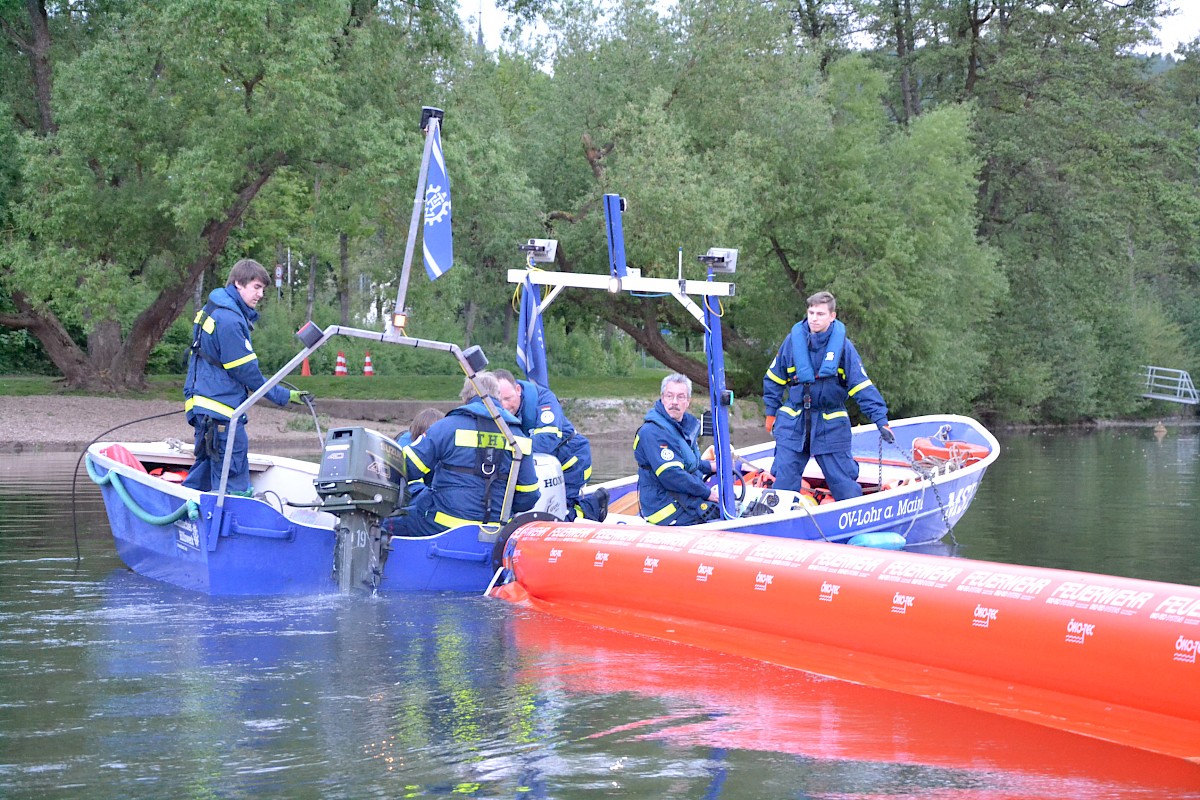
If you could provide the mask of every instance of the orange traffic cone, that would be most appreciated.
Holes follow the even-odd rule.
[[[375,374],[372,363],[372,360],[369,351],[366,350],[363,368],[363,376],[374,376]]]
[[[339,351],[337,355],[335,370],[335,376],[346,376],[348,375],[346,358],[345,357],[344,352]]]
[[[310,365],[307,356],[302,363],[302,367],[301,376],[312,376]]]

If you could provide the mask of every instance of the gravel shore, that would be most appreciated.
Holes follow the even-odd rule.
[[[59,451],[81,449],[109,429],[144,418],[166,415],[121,427],[104,437],[107,441],[160,441],[174,437],[188,443],[192,441],[192,430],[185,420],[181,402],[62,395],[58,396],[0,396],[0,452],[22,452],[28,450]],[[305,430],[295,429],[307,415],[267,405],[251,411],[248,428],[252,448],[259,451],[279,447],[317,447],[318,442],[311,425]],[[358,420],[332,419],[321,417],[322,431],[332,427],[365,424]],[[390,427],[383,432],[395,433]]]

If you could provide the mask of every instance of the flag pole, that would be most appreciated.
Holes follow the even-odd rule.
[[[409,282],[417,232],[420,225],[429,165],[434,137],[435,126],[439,127],[444,114],[444,110],[433,107],[422,107],[421,127],[426,136],[406,245],[405,253],[392,322],[392,326],[403,335],[407,322],[405,303],[407,288]]]

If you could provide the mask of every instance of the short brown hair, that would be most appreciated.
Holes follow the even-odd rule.
[[[824,305],[828,306],[830,312],[836,312],[836,301],[833,295],[827,291],[820,291],[807,298],[807,306],[810,307],[818,305]]]
[[[229,275],[228,283],[240,286],[245,286],[256,280],[260,281],[265,286],[270,283],[270,276],[266,269],[258,262],[252,259],[240,259],[232,268]]]

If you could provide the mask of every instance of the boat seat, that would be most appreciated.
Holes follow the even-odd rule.
[[[640,510],[639,505],[639,494],[636,489],[632,491],[616,500],[610,501],[608,508],[608,514],[631,515],[638,515]]]

